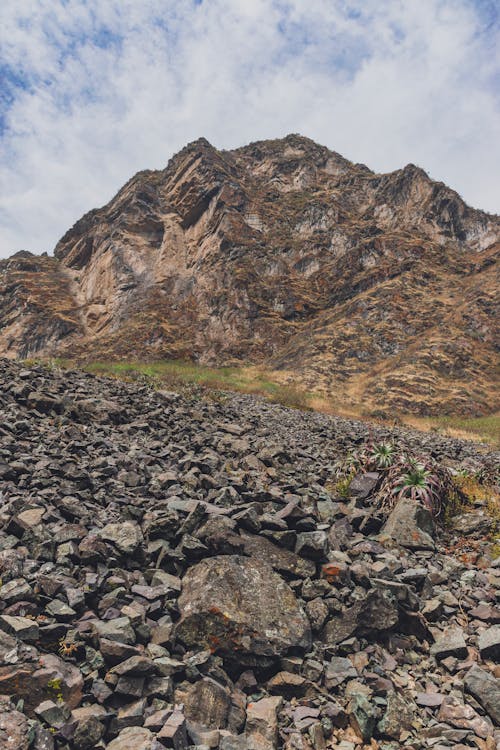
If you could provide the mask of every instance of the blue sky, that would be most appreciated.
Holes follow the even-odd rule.
[[[390,171],[413,161],[460,192],[469,204],[493,212],[500,212],[500,58],[498,2],[489,0],[152,0],[1,0],[0,15],[0,257],[22,249],[51,252],[58,239],[85,211],[105,203],[134,172],[146,168],[162,168],[173,153],[190,141],[204,135],[218,148],[231,148],[262,138],[276,138],[293,131],[302,133],[377,171]]]

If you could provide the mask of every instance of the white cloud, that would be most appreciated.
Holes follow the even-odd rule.
[[[500,128],[500,109],[494,86],[500,65],[490,15],[496,11],[494,2],[465,0],[356,0],[347,5],[339,0],[204,0],[201,4],[186,0],[3,0],[0,12],[2,63],[25,84],[12,87],[13,99],[7,109],[6,128],[0,141],[0,256],[24,248],[36,252],[51,251],[60,235],[87,210],[106,202],[136,170],[163,167],[170,156],[189,141],[203,135],[220,148],[231,148],[255,140],[299,132],[379,171],[390,171],[413,161],[460,192],[472,206],[499,211],[500,155],[497,145]],[[4,92],[12,79],[5,78]]]

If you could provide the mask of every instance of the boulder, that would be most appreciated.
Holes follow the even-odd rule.
[[[434,522],[429,511],[414,500],[403,498],[396,505],[390,514],[381,532],[381,539],[388,537],[404,547],[417,550],[434,550]]]
[[[283,654],[291,648],[309,649],[311,642],[311,633],[308,620],[291,588],[266,563],[256,559],[237,556],[221,556],[206,559],[189,569],[183,580],[183,591],[178,601],[181,618],[175,629],[177,638],[189,647],[208,648],[226,657],[231,657],[251,663],[260,657],[275,657]]]

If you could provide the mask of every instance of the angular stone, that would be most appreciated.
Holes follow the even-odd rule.
[[[30,734],[28,722],[25,716],[14,708],[9,699],[4,696],[0,696],[0,748],[5,748],[5,750],[27,750],[30,746]]]
[[[482,658],[487,659],[498,660],[500,657],[500,625],[496,625],[480,633],[478,640],[478,645]]]
[[[452,528],[456,531],[463,535],[468,535],[476,532],[487,533],[493,524],[492,518],[483,510],[475,510],[456,516],[452,521]]]
[[[282,671],[273,676],[267,683],[267,688],[270,693],[280,695],[291,698],[303,695],[307,687],[307,680],[303,677],[297,674],[290,672]]]
[[[233,657],[243,662],[256,657],[277,656],[285,653],[290,647],[308,649],[311,643],[311,634],[308,621],[291,589],[267,564],[255,559],[236,556],[222,556],[207,559],[190,568],[183,580],[183,591],[178,601],[181,619],[176,626],[176,636],[188,646],[209,648],[227,657]]]
[[[37,664],[29,663],[0,667],[0,694],[6,694],[12,696],[16,699],[23,699],[25,703],[25,710],[31,717],[35,708],[45,700],[64,701],[70,709],[76,708],[82,699],[83,677],[78,668],[53,654],[42,654]]]
[[[153,674],[156,670],[153,660],[145,656],[137,655],[129,658],[112,667],[110,673],[119,675],[142,676]]]
[[[416,710],[415,704],[410,702],[394,691],[387,692],[387,705],[384,715],[377,725],[378,730],[382,736],[399,740],[402,732],[411,730]]]
[[[46,700],[39,704],[35,709],[35,714],[43,720],[47,724],[52,727],[61,728],[65,723],[69,717],[70,711],[64,704],[56,703],[52,700]]]
[[[340,643],[356,633],[364,634],[389,630],[399,622],[398,604],[392,593],[385,589],[374,589],[368,591],[365,599],[357,602],[353,606],[327,622],[323,630],[323,639],[325,643],[332,644]]]
[[[208,677],[204,677],[191,685],[184,697],[184,709],[187,720],[211,729],[227,728],[228,719],[231,703],[230,695],[224,687],[214,680]]]
[[[107,745],[107,750],[157,750],[158,745],[155,741],[154,735],[149,729],[142,727],[128,727],[123,729],[116,738]]]
[[[89,715],[79,720],[72,738],[72,743],[75,750],[93,750],[104,735],[104,727],[101,721],[95,716]]]
[[[314,631],[319,631],[323,626],[329,614],[329,610],[326,603],[319,597],[307,602],[305,610]]]
[[[496,678],[490,673],[476,665],[474,665],[467,673],[464,679],[465,690],[471,694],[482,706],[497,726],[500,726],[500,679]]]
[[[187,750],[189,745],[186,728],[186,721],[184,715],[178,711],[174,711],[171,715],[158,734],[158,738],[165,747],[177,750]]]
[[[115,641],[121,644],[134,645],[136,638],[134,631],[130,624],[130,619],[127,617],[120,617],[110,621],[93,621],[93,626],[95,631],[99,637],[111,641]]]
[[[430,653],[438,660],[442,660],[450,656],[453,656],[461,659],[466,657],[468,653],[463,631],[458,628],[450,628],[445,631],[431,647]]]
[[[403,498],[396,505],[390,514],[381,532],[381,537],[390,537],[403,547],[418,550],[434,550],[435,546],[433,539],[434,531],[434,524],[430,512],[425,508],[412,500]]]
[[[286,578],[307,578],[315,575],[316,567],[313,561],[304,559],[293,552],[278,546],[264,537],[251,535],[243,535],[244,553],[267,563],[275,570]]]
[[[492,735],[493,727],[490,720],[480,716],[471,706],[463,703],[453,696],[447,696],[442,703],[437,717],[438,721],[443,721],[455,727],[469,729],[475,733],[479,737],[486,738]]]
[[[260,750],[273,750],[277,747],[278,735],[278,713],[281,708],[283,699],[277,696],[273,697],[264,698],[256,702],[250,703],[247,708],[247,721],[245,729],[249,742],[248,747]]]
[[[143,537],[140,527],[135,522],[128,521],[117,523],[112,523],[108,524],[100,530],[99,535],[103,540],[112,542],[121,553],[129,555],[133,554],[143,541]]]
[[[416,704],[420,706],[431,707],[436,707],[440,706],[444,699],[444,695],[437,693],[418,693],[415,699]]]
[[[112,731],[118,732],[127,727],[137,727],[142,725],[144,718],[144,713],[146,706],[146,699],[140,699],[138,700],[127,704],[119,708],[115,716],[112,721],[111,726]]]
[[[231,736],[225,736],[220,739],[219,750],[248,750],[248,739],[246,735],[244,737],[243,735],[239,736],[229,735]]]
[[[314,560],[323,560],[328,552],[328,539],[326,533],[323,531],[307,531],[297,535],[297,540],[295,549],[295,553],[299,556]]]
[[[352,727],[363,740],[365,742],[369,742],[373,735],[377,721],[377,712],[375,706],[370,702],[366,696],[360,693],[356,693],[352,697],[348,706],[349,719]]]
[[[380,474],[376,472],[366,472],[368,473],[358,474],[351,480],[349,487],[349,494],[353,497],[361,499],[366,499],[372,494],[376,487],[380,478]]]
[[[24,641],[29,642],[36,642],[39,638],[39,626],[37,622],[31,619],[24,617],[11,616],[7,615],[0,616],[0,629]]]
[[[326,666],[325,673],[325,686],[329,691],[351,678],[355,678],[359,675],[356,669],[355,669],[351,660],[345,657],[333,657]]]
[[[22,512],[17,516],[16,520],[19,525],[25,529],[29,529],[33,528],[37,526],[41,523],[46,510],[45,508],[32,508]]]
[[[69,605],[62,601],[58,599],[53,599],[46,607],[46,611],[50,616],[54,617],[58,620],[66,622],[72,620],[76,616],[76,612]]]

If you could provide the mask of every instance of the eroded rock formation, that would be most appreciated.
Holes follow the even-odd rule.
[[[163,171],[143,171],[134,176],[105,207],[89,212],[66,233],[55,248],[55,258],[36,258],[23,253],[0,263],[0,351],[9,357],[54,353],[80,358],[148,358],[185,357],[212,364],[260,362],[314,389],[344,393],[354,402],[374,405],[379,401],[402,411],[484,413],[497,407],[492,386],[498,332],[495,328],[495,275],[500,233],[500,219],[468,207],[454,191],[430,179],[423,170],[413,165],[389,174],[377,174],[301,136],[292,135],[280,140],[259,142],[233,151],[219,151],[203,139],[193,142],[174,157]]]

